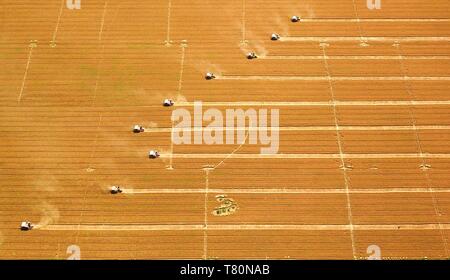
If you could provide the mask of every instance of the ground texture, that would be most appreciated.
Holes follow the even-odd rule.
[[[79,248],[81,259],[217,259],[239,258],[287,259],[446,258],[450,255],[450,1],[382,0],[381,9],[368,9],[366,0],[232,0],[228,1],[192,0],[81,0],[81,9],[68,9],[65,0],[1,0],[0,9],[0,259],[66,259],[74,255],[72,248]],[[171,145],[171,111],[178,108],[192,110],[193,101],[202,101],[205,108],[213,107],[223,111],[230,108],[280,109],[280,146],[278,155],[260,156],[258,145]],[[220,205],[216,195],[225,195],[238,205],[238,210],[229,216],[215,216],[211,212]],[[37,227],[29,232],[19,231],[20,221],[32,221]],[[112,196],[108,191],[111,185],[122,185],[124,193]],[[155,160],[147,159],[147,151],[158,149],[162,156]],[[135,123],[146,127],[145,133],[133,134],[130,130]],[[169,109],[160,105],[165,98],[173,98],[177,104]],[[215,72],[217,79],[207,82],[203,77],[207,71]],[[254,61],[244,58],[249,50],[261,56]],[[302,16],[302,22],[290,23],[291,15]],[[280,33],[280,41],[270,41],[271,33]]]

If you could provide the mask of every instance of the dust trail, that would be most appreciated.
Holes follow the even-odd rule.
[[[256,41],[256,44],[254,45],[254,49],[258,57],[266,57],[268,55],[268,51],[267,50],[262,42],[263,41]]]
[[[48,203],[43,201],[37,207],[41,213],[42,216],[41,219],[37,225],[35,225],[35,228],[39,229],[47,226],[51,224],[57,223],[60,217],[60,213],[57,207]]]
[[[107,194],[111,193],[111,187],[113,186],[102,186],[98,189],[100,189],[102,193]],[[133,188],[128,188],[128,190],[127,188],[128,192],[132,193],[134,191]],[[116,186],[119,184],[115,185]],[[122,187],[121,188],[122,190]]]
[[[55,224],[39,228],[39,230],[66,231],[80,230],[81,231],[167,231],[191,231],[204,230],[204,224],[168,224],[160,225],[150,224],[146,225],[138,224],[112,224],[108,225],[104,224],[85,224],[81,225],[67,224],[63,224],[59,225]],[[298,225],[276,224],[256,224],[252,225],[240,224],[216,224],[207,226],[209,230],[289,230],[322,231],[346,231],[350,230],[350,226],[346,224],[304,224]],[[439,224],[368,224],[366,225],[353,225],[354,230],[365,231],[373,231],[377,230],[382,231],[413,230],[435,230],[439,229]],[[450,224],[442,224],[443,229],[450,230]]]
[[[50,174],[51,170],[45,170],[42,175],[36,175],[32,183],[34,188],[39,190],[41,191],[52,192],[57,191],[56,185],[57,186],[59,185],[59,181],[54,174]]]
[[[144,132],[149,132],[153,130],[153,129],[157,129],[158,128],[158,124],[155,122],[149,122],[145,124],[144,127]]]
[[[308,4],[304,5],[303,4],[301,10],[305,10],[305,12],[303,12],[302,11],[297,15],[301,18],[303,18],[303,15],[306,14],[305,18],[315,18],[315,13],[312,7]]]
[[[179,102],[185,102],[186,100],[182,95],[178,94],[175,90],[170,92],[152,91],[148,91],[143,88],[139,88],[132,92],[134,94],[138,96],[144,96],[148,99],[145,100],[151,101],[158,106],[163,106],[163,101],[166,99],[171,99],[175,101],[175,104],[179,99]]]
[[[265,46],[264,45],[264,41],[262,40],[252,40],[252,41],[251,45],[247,44],[240,44],[239,47],[241,52],[245,57],[248,53],[253,52],[255,52],[258,57],[259,58],[263,58],[267,56],[268,54],[268,52]]]
[[[283,34],[289,34],[289,32],[288,21],[287,21],[285,16],[280,16],[280,14],[278,13],[274,15],[273,14],[275,21],[276,29],[276,33]]]
[[[224,72],[224,70],[220,65],[212,63],[206,60],[199,60],[192,64],[192,67],[202,74],[198,74],[202,76],[207,72],[211,72],[216,74],[217,75]]]

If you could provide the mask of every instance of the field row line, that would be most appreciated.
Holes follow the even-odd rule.
[[[347,231],[351,229],[350,225],[340,224],[335,225],[313,224],[309,225],[305,224],[301,225],[260,224],[249,225],[239,224],[216,225],[192,224],[154,224],[150,225],[130,224],[82,224],[78,225],[72,224],[62,224],[58,225],[36,225],[35,229],[53,231],[178,231],[217,230],[294,230],[317,231]],[[352,224],[353,230],[366,231],[416,230],[439,230],[439,224],[431,224],[371,224],[364,225]],[[446,223],[441,225],[444,230],[450,230],[450,224]]]

